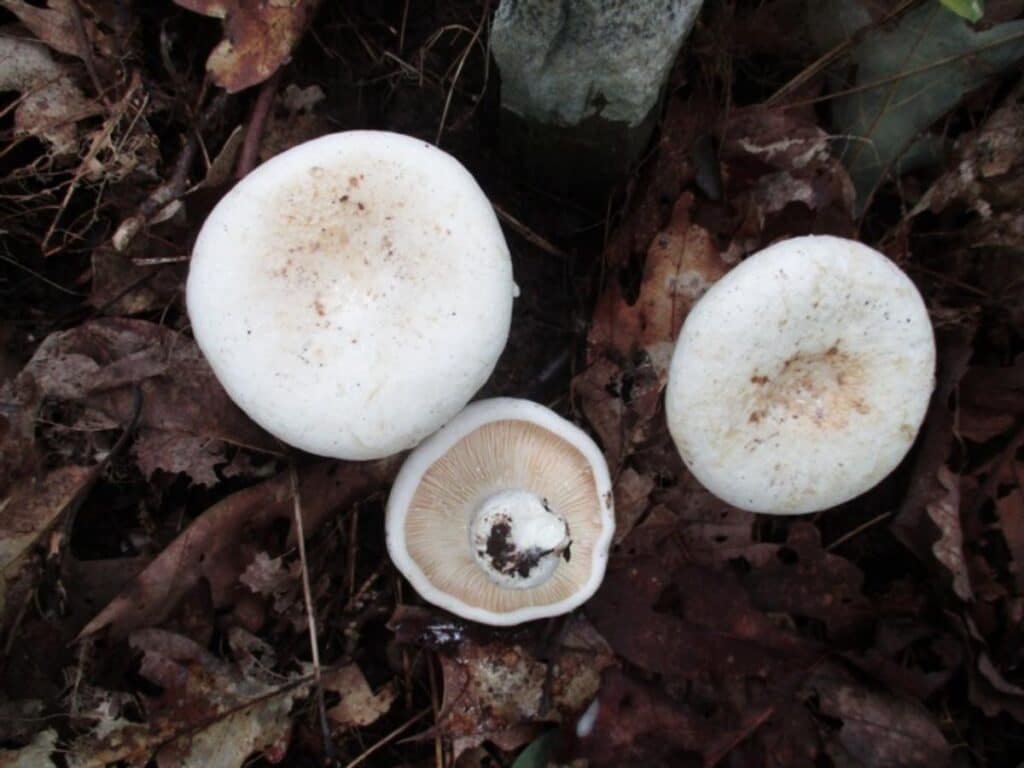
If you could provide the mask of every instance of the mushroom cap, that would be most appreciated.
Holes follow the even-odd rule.
[[[468,171],[455,158],[420,140],[388,132],[354,131],[324,136],[277,155],[244,178],[213,208],[195,243],[187,286],[187,304],[195,339],[231,398],[257,423],[288,444],[316,454],[348,459],[376,459],[412,447],[458,412],[489,377],[508,338],[515,287],[508,248],[491,205]]]
[[[780,242],[746,259],[714,285],[688,315],[674,350],[666,393],[668,427],[685,463],[703,485],[728,503],[749,511],[783,514],[807,513],[837,505],[867,491],[891,472],[908,452],[924,418],[933,388],[936,353],[933,331],[924,302],[911,280],[885,256],[859,242],[828,236],[806,236]]]
[[[424,599],[464,618],[492,625],[511,625],[568,612],[590,598],[603,579],[614,528],[612,492],[608,469],[601,451],[586,433],[544,406],[522,399],[498,398],[475,402],[411,453],[396,478],[386,506],[387,547],[393,562]],[[521,491],[530,493],[566,522],[571,543],[547,579],[538,585],[509,588],[487,575],[472,544],[478,513],[516,502]],[[531,535],[549,536],[545,530],[530,520]]]

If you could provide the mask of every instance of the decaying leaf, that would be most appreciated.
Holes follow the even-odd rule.
[[[83,405],[74,423],[65,425],[79,432],[119,428],[130,419],[135,387],[141,389],[143,404],[139,420],[140,436],[135,448],[140,467],[148,475],[157,469],[192,472],[197,481],[209,484],[214,477],[214,466],[228,462],[225,452],[228,444],[273,453],[280,450],[276,441],[250,421],[228,397],[193,341],[168,328],[142,321],[110,318],[92,321],[68,331],[55,333],[45,339],[20,375],[33,382],[42,395]]]
[[[332,723],[343,728],[361,727],[372,724],[389,710],[397,695],[394,683],[388,683],[376,693],[372,691],[362,672],[356,664],[349,664],[335,671],[324,673],[322,680],[324,688],[341,694],[340,702],[328,710],[327,715]]]
[[[56,768],[52,758],[57,746],[57,732],[52,729],[46,729],[37,733],[29,745],[16,749],[0,749],[0,768]]]
[[[61,514],[94,475],[91,468],[72,466],[54,470],[40,478],[29,478],[14,487],[10,494],[0,499],[0,627],[6,626],[8,603],[12,598],[15,610],[32,586],[32,553],[42,535],[49,531]]]
[[[225,38],[212,52],[207,62],[207,68],[216,83],[231,93],[239,91],[262,82],[271,76],[288,60],[316,10],[319,0],[272,0],[268,2],[250,3],[243,0],[175,0],[177,5],[200,14],[224,20]]]
[[[69,764],[73,768],[96,768],[120,761],[142,766],[154,757],[159,768],[240,768],[253,753],[263,752],[272,763],[282,758],[287,748],[292,726],[289,714],[295,700],[308,694],[309,684],[307,678],[287,679],[257,665],[240,666],[225,662],[188,638],[159,629],[136,631],[131,637],[131,646],[142,653],[140,674],[163,690],[160,695],[146,700],[146,723],[133,723],[119,717],[103,723],[74,743]],[[229,640],[234,647],[244,643],[237,630]]]
[[[15,135],[38,137],[47,143],[55,157],[67,157],[77,154],[80,140],[78,121],[99,113],[102,107],[83,94],[67,64],[56,60],[45,45],[18,36],[8,28],[0,36],[0,90],[20,92],[21,96],[14,113]]]
[[[938,480],[943,490],[940,496],[926,506],[927,513],[940,531],[940,539],[932,545],[932,550],[937,560],[948,568],[952,575],[954,592],[963,600],[970,600],[973,596],[969,573],[964,559],[963,544],[963,534],[960,522],[960,505],[959,478],[946,467],[939,468]]]
[[[76,0],[47,0],[44,6],[29,3],[22,0],[0,0],[0,4],[17,17],[37,37],[48,46],[61,53],[85,59],[87,54],[82,48],[82,44],[95,46],[102,52],[107,54],[111,52],[108,38],[87,15],[75,7]],[[76,22],[77,15],[81,22]],[[81,23],[81,34],[78,32]]]
[[[82,631],[83,637],[109,627],[112,636],[122,637],[134,629],[158,624],[172,612],[179,599],[202,578],[209,582],[214,606],[218,608],[233,605],[242,590],[240,578],[261,546],[259,537],[276,519],[292,520],[292,501],[288,472],[276,478],[231,495],[206,511],[160,553],[130,586],[101,611]],[[306,536],[313,534],[328,515],[361,497],[390,477],[394,466],[386,462],[341,465],[331,462],[320,463],[299,472],[299,487]]]
[[[456,754],[489,740],[507,750],[515,749],[530,741],[541,722],[562,722],[568,717],[580,714],[597,692],[601,672],[614,662],[607,643],[583,617],[575,615],[569,617],[556,642],[545,648],[525,630],[514,634],[480,631],[457,620],[448,620],[442,614],[400,606],[390,623],[400,642],[413,642],[438,649],[443,672],[444,694],[436,728],[446,738],[451,740]]]
[[[855,682],[852,677],[835,664],[827,663],[816,671],[805,686],[804,695],[814,695],[822,713],[842,722],[836,738],[847,753],[864,765],[892,766],[896,768],[935,768],[951,764],[950,748],[931,713],[919,703],[895,696],[888,692],[873,690]]]

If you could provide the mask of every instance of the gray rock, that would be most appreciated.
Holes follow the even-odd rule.
[[[501,0],[492,28],[491,47],[501,75],[501,144],[520,164],[525,177],[567,191],[592,189],[594,184],[613,182],[631,168],[646,147],[656,123],[665,84],[678,51],[696,19],[703,0]]]
[[[591,116],[638,127],[656,105],[673,62],[700,9],[703,0],[502,0],[495,16],[490,44],[502,77],[502,108],[528,120],[563,126],[578,125]]]

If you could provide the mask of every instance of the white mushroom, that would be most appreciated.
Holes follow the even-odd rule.
[[[923,300],[910,279],[885,256],[858,242],[832,237],[807,236],[780,242],[746,259],[711,288],[690,313],[680,334],[672,361],[666,395],[668,426],[685,463],[704,486],[730,504],[751,511],[784,514],[806,513],[837,505],[870,489],[894,469],[910,449],[923,420],[934,384],[935,348],[933,332]]]
[[[390,132],[356,131],[326,136],[290,149],[257,168],[220,201],[206,221],[195,244],[187,287],[187,303],[194,336],[226,391],[256,422],[285,442],[313,453],[347,459],[379,458],[411,447],[455,415],[487,380],[508,338],[514,289],[509,252],[491,206],[471,175],[451,156],[422,141]]]
[[[411,453],[395,480],[386,508],[387,547],[393,561],[423,598],[467,619],[494,625],[509,625],[568,612],[592,596],[603,578],[614,527],[610,478],[604,458],[595,443],[580,429],[543,406],[526,400],[499,398],[475,402]]]

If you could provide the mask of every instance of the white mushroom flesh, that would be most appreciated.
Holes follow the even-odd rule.
[[[374,459],[412,447],[456,414],[488,378],[507,340],[515,288],[508,249],[490,204],[469,173],[451,155],[411,137],[371,130],[330,135],[295,147],[257,168],[222,199],[204,224],[195,246],[186,291],[194,337],[230,396],[259,424],[286,442],[313,453],[351,459]]]
[[[478,564],[491,579],[502,586],[514,589],[528,589],[544,583],[553,573],[561,558],[571,556],[568,551],[571,541],[567,523],[557,512],[552,510],[547,500],[529,491],[514,489],[499,492],[484,500],[475,513],[470,524],[471,544]]]
[[[783,514],[805,513],[833,506],[867,491],[893,470],[911,447],[925,414],[934,383],[935,345],[927,310],[913,283],[885,256],[857,242],[831,237],[807,237],[781,242],[747,259],[711,288],[687,317],[674,353],[665,399],[670,430],[683,458],[698,480],[719,497],[746,510]]]

